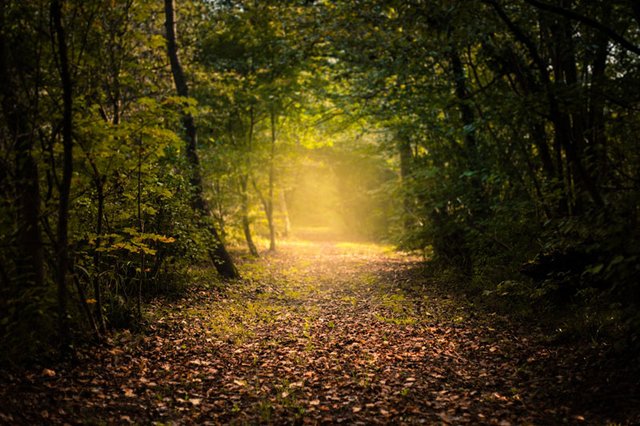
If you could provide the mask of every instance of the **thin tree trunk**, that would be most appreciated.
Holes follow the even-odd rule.
[[[93,278],[94,297],[96,301],[95,308],[95,313],[100,333],[106,333],[106,325],[102,310],[102,296],[100,279],[101,265],[101,253],[98,249],[100,249],[103,224],[104,206],[105,195],[104,194],[104,177],[102,176],[96,178],[96,185],[98,200],[98,207],[96,229],[96,245],[94,255],[94,262],[95,272]],[[97,173],[97,168],[95,170]]]
[[[247,191],[248,187],[248,177],[246,174],[240,177],[241,205],[242,225],[245,238],[248,248],[252,256],[258,257],[259,253],[256,247],[252,238],[249,219],[248,210],[248,195]]]
[[[86,294],[78,277],[74,274],[73,278],[79,298],[80,305],[87,319],[96,339],[100,339],[101,335],[90,308],[88,306]]]
[[[214,211],[215,221],[218,227],[220,236],[222,241],[226,241],[225,240],[227,236],[225,216],[224,204],[222,200],[221,201],[222,196],[221,195],[223,191],[221,181],[218,177],[214,183],[215,200],[213,211]]]
[[[553,157],[555,161],[555,174],[559,183],[564,181],[565,171],[566,168],[564,163],[563,148],[561,137],[557,130],[559,123],[556,121],[559,114],[559,108],[558,101],[554,93],[547,63],[542,58],[535,43],[528,37],[516,23],[511,20],[503,8],[494,0],[482,0],[486,3],[490,4],[494,9],[499,17],[505,24],[517,41],[524,45],[539,72],[543,89],[548,102],[548,107],[549,115],[554,126],[553,139]],[[561,214],[566,213],[569,209],[571,204],[570,189],[566,184],[562,190],[563,198],[559,204],[558,209]]]
[[[413,225],[413,221],[410,214],[411,210],[412,200],[409,194],[408,188],[409,178],[411,171],[411,164],[413,156],[410,143],[409,143],[404,135],[397,134],[397,147],[400,158],[400,174],[402,189],[403,217],[403,227],[405,232],[410,232]]]
[[[246,152],[244,158],[244,171],[240,178],[241,204],[241,210],[243,231],[248,248],[250,252],[253,256],[259,257],[259,253],[254,242],[252,237],[249,216],[248,182],[249,178],[249,173],[251,169],[251,152],[253,144],[255,125],[255,119],[254,108],[252,104],[249,114],[249,127],[246,142]]]
[[[476,170],[477,162],[477,142],[475,128],[475,119],[473,110],[468,103],[469,99],[469,91],[467,87],[467,80],[463,64],[458,51],[452,46],[450,52],[450,57],[454,82],[455,93],[458,100],[458,106],[460,113],[462,123],[465,129],[465,147],[470,166]]]
[[[56,276],[58,303],[59,334],[62,351],[68,352],[70,339],[67,317],[67,281],[69,265],[68,240],[68,226],[71,183],[73,168],[72,139],[73,117],[73,99],[72,94],[73,86],[70,71],[64,28],[62,22],[62,0],[51,0],[51,14],[55,37],[57,42],[60,75],[63,93],[63,120],[62,131],[63,153],[63,173],[60,188],[60,196],[58,212],[57,237],[56,247],[57,255],[57,265]]]
[[[605,130],[605,109],[604,88],[607,78],[605,73],[609,51],[607,38],[600,33],[596,38],[598,47],[592,64],[591,83],[589,90],[588,131],[587,135],[589,142],[589,147],[587,155],[593,158],[592,169],[592,174],[601,180],[608,175],[607,162],[607,138]],[[604,25],[608,25],[611,17],[611,8],[607,5],[601,5]],[[635,1],[634,4],[634,10],[640,10],[640,2]]]
[[[288,211],[288,208],[284,189],[280,191],[280,204],[283,217],[284,225],[284,237],[286,238],[290,236],[291,230],[291,223]]]
[[[142,165],[142,155],[143,153],[142,138],[139,139],[137,178],[137,208],[138,230],[140,234],[144,234],[144,221],[142,215],[142,171],[141,173]],[[142,317],[142,288],[145,282],[145,255],[144,251],[140,251],[140,272],[138,278],[137,288],[136,307],[137,320],[141,323]]]
[[[275,168],[275,156],[276,134],[276,115],[273,107],[271,110],[271,145],[269,161],[268,197],[266,201],[266,212],[269,229],[270,239],[269,251],[276,251],[275,229],[273,213],[274,200]]]
[[[203,184],[200,169],[200,163],[197,151],[197,132],[193,116],[188,113],[184,113],[182,119],[186,137],[186,151],[187,159],[191,168],[190,180],[193,190],[192,202],[193,208],[205,218],[210,216],[210,210],[204,197]],[[164,0],[165,7],[167,51],[178,96],[189,97],[189,92],[187,83],[182,66],[179,60],[176,32],[174,0]],[[238,278],[239,274],[232,259],[221,240],[214,226],[210,223],[207,227],[213,238],[214,247],[209,252],[213,262],[219,274],[226,278]]]
[[[570,166],[566,169],[571,173],[569,178],[572,183],[577,185],[588,194],[597,206],[602,207],[604,203],[597,186],[595,177],[590,173],[589,169],[585,164],[584,140],[585,132],[585,119],[586,113],[582,102],[578,102],[579,106],[564,107],[556,112],[554,126],[559,135]],[[554,50],[553,61],[554,80],[556,85],[563,85],[568,88],[575,87],[578,81],[571,26],[571,22],[563,18],[557,25],[549,27],[550,32],[555,35],[552,41]],[[582,210],[580,197],[575,196],[574,200],[578,209]]]
[[[473,228],[478,228],[473,222],[487,215],[488,209],[486,200],[482,192],[482,183],[478,174],[481,167],[478,154],[478,143],[475,128],[475,114],[469,103],[469,93],[465,69],[459,53],[456,47],[452,45],[450,49],[449,57],[454,86],[454,91],[457,99],[461,122],[464,134],[464,146],[466,165],[473,173],[470,177],[470,192],[473,198],[469,204],[470,216],[467,225]],[[450,236],[457,253],[453,258],[464,273],[471,277],[473,270],[473,263],[471,252],[467,246],[468,234],[462,229],[457,229]]]
[[[99,332],[103,334],[106,332],[106,325],[103,313],[102,297],[100,276],[101,270],[101,251],[99,250],[102,243],[102,238],[104,214],[105,194],[104,190],[106,181],[106,176],[101,174],[98,169],[97,165],[91,156],[87,155],[87,160],[93,172],[92,180],[97,194],[97,203],[96,226],[95,230],[96,234],[96,238],[95,247],[93,251],[93,261],[95,270],[90,278],[93,286],[94,297],[96,301],[94,309],[94,314],[96,319]]]
[[[478,173],[482,167],[478,151],[478,141],[476,135],[475,124],[475,115],[473,109],[469,103],[469,92],[465,68],[458,51],[454,46],[451,46],[450,54],[450,58],[454,83],[455,94],[458,101],[458,107],[464,131],[464,144],[467,166],[474,174],[470,177],[471,189],[474,199],[471,208],[474,217],[473,220],[486,215],[488,210],[487,201],[482,192],[482,183]]]

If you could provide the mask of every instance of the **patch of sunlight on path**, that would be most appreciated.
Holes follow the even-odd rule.
[[[448,297],[440,298],[427,290],[420,257],[394,251],[392,246],[362,241],[349,241],[323,229],[306,229],[297,233],[296,237],[280,242],[278,251],[242,265],[244,283],[231,288],[225,299],[207,308],[209,319],[205,333],[211,337],[218,354],[232,354],[229,360],[234,366],[221,373],[223,401],[234,392],[242,397],[232,400],[231,412],[217,412],[219,420],[240,423],[385,423],[403,424],[440,423],[475,424],[491,418],[517,419],[516,423],[530,424],[532,419],[519,403],[522,393],[505,372],[517,371],[499,346],[510,339],[509,335],[499,336],[494,328],[476,325],[461,306],[456,306]]]
[[[156,300],[147,307],[148,333],[143,335],[124,334],[114,339],[112,347],[91,349],[91,368],[78,368],[72,376],[46,382],[53,392],[49,394],[69,415],[70,423],[118,423],[151,424],[454,424],[560,424],[555,399],[543,399],[549,392],[530,392],[521,379],[533,355],[529,345],[468,315],[464,306],[434,290],[419,258],[393,251],[389,246],[346,240],[316,228],[279,244],[279,251],[240,263],[243,279],[221,284],[212,269],[194,271],[192,287],[177,301]],[[71,388],[86,389],[78,399],[64,397]]]

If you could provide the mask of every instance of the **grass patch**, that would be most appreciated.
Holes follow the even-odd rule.
[[[257,328],[275,322],[285,309],[284,307],[274,304],[270,299],[258,299],[245,301],[233,300],[219,306],[215,313],[209,312],[209,323],[210,331],[219,338],[228,340],[233,343],[240,344],[255,336]]]
[[[379,302],[380,307],[383,309],[384,313],[377,313],[374,315],[377,320],[380,321],[396,325],[413,325],[417,323],[417,316],[412,302],[402,293],[394,293],[392,294],[384,294],[380,297]]]

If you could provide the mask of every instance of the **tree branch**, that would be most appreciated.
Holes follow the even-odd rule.
[[[640,56],[640,48],[607,26],[589,17],[580,14],[571,10],[560,7],[536,0],[522,0],[526,3],[539,9],[549,12],[580,22],[601,32],[627,50]]]

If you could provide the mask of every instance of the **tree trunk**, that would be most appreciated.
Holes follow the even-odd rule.
[[[273,213],[274,201],[275,167],[275,157],[276,135],[276,114],[273,106],[270,113],[271,117],[271,145],[269,161],[268,197],[266,203],[266,212],[269,229],[270,239],[269,251],[276,251],[275,228]]]
[[[411,217],[412,203],[412,199],[410,195],[408,186],[411,172],[411,164],[413,160],[413,156],[411,146],[405,135],[399,133],[397,136],[397,147],[400,158],[400,174],[402,189],[403,217],[403,228],[406,233],[411,232],[414,223]]]
[[[596,43],[598,47],[593,58],[591,77],[591,84],[589,90],[589,104],[587,128],[588,128],[587,139],[589,143],[588,148],[587,156],[593,158],[592,169],[592,174],[601,180],[608,175],[607,158],[607,137],[605,131],[605,100],[604,95],[605,91],[604,87],[607,80],[606,74],[607,58],[609,54],[608,43],[607,37],[599,33],[596,36]],[[611,16],[611,8],[607,5],[602,5],[603,23],[608,26]],[[634,2],[634,10],[640,9],[640,2]]]
[[[100,277],[101,267],[101,253],[98,249],[100,248],[103,228],[104,204],[105,199],[104,190],[104,185],[105,181],[103,176],[96,177],[96,187],[98,199],[98,207],[96,229],[96,247],[94,253],[94,266],[96,270],[93,279],[94,295],[96,302],[94,311],[100,333],[106,333],[106,325],[103,313],[103,309],[101,287]]]
[[[193,189],[192,200],[193,208],[206,219],[210,214],[210,210],[204,197],[203,185],[197,148],[197,132],[193,116],[185,112],[182,119],[186,137],[186,153],[190,168],[190,182]],[[176,32],[174,0],[164,0],[165,7],[167,51],[176,88],[178,95],[182,97],[189,97],[189,92],[187,83],[182,66],[179,60]],[[221,240],[216,229],[211,223],[206,226],[213,238],[214,247],[208,251],[219,274],[226,278],[238,278],[239,274],[232,259]]]
[[[63,94],[63,115],[62,132],[63,154],[63,173],[60,188],[60,197],[58,209],[57,239],[56,243],[57,259],[56,281],[57,285],[59,330],[61,347],[63,352],[68,351],[70,338],[67,317],[67,280],[69,267],[68,226],[71,183],[73,168],[72,140],[73,120],[73,99],[72,94],[73,86],[70,71],[65,33],[62,21],[62,0],[51,0],[51,13],[58,53],[59,69]]]
[[[287,201],[286,200],[285,191],[281,189],[280,194],[280,204],[283,217],[284,225],[284,234],[283,234],[285,238],[289,237],[291,230],[291,223],[288,211]]]
[[[225,215],[224,203],[222,200],[222,195],[223,189],[220,177],[216,179],[213,184],[214,188],[215,200],[213,209],[214,215],[215,223],[217,223],[217,228],[222,241],[226,241],[227,233]]]
[[[10,70],[9,59],[9,45],[0,29],[0,82],[0,92],[2,96],[2,109],[10,137],[14,140],[15,152],[15,176],[17,200],[16,205],[18,212],[18,247],[16,251],[16,276],[25,284],[33,285],[37,288],[42,288],[44,281],[44,252],[41,232],[39,224],[40,214],[40,190],[37,163],[32,154],[32,149],[34,144],[33,133],[29,128],[27,107],[21,102],[14,90],[13,77],[20,70]],[[0,27],[4,27],[4,10],[5,4],[0,5]]]
[[[256,247],[252,238],[250,226],[249,216],[248,209],[248,195],[247,191],[248,187],[248,177],[246,174],[240,177],[241,205],[242,225],[245,238],[248,248],[252,256],[258,257],[259,253]]]
[[[454,87],[460,113],[462,123],[465,129],[464,133],[465,147],[469,164],[475,172],[477,170],[477,142],[475,128],[475,119],[473,110],[468,103],[469,99],[469,91],[467,87],[467,80],[465,70],[459,54],[456,48],[452,46],[450,52],[450,59],[452,68],[452,72],[454,80]]]
[[[246,242],[251,255],[259,257],[259,253],[255,245],[252,237],[249,216],[249,208],[248,187],[249,173],[251,169],[251,152],[253,144],[255,125],[255,113],[253,105],[251,105],[249,113],[249,126],[245,144],[246,142],[246,152],[244,158],[244,171],[240,178],[241,206],[242,224]]]
[[[586,193],[597,206],[602,207],[604,203],[597,187],[595,177],[590,173],[589,169],[585,164],[584,140],[585,132],[585,115],[583,101],[579,101],[577,106],[561,107],[557,105],[556,110],[551,112],[555,131],[559,137],[559,143],[563,148],[568,161],[567,168],[569,184],[579,185],[580,192]],[[561,22],[549,25],[550,34],[554,34],[552,41],[553,61],[554,82],[556,86],[563,86],[568,90],[576,87],[578,82],[571,22],[561,17]],[[573,199],[579,208],[582,200],[577,194]]]
[[[454,46],[451,46],[450,57],[455,93],[457,99],[460,116],[464,131],[464,144],[465,156],[469,170],[475,172],[470,176],[471,190],[474,198],[473,203],[470,207],[473,215],[472,221],[482,217],[487,214],[488,209],[487,202],[482,192],[483,185],[478,173],[482,167],[479,156],[478,149],[478,144],[475,127],[475,115],[473,109],[469,103],[469,90],[467,84],[467,79],[465,69],[458,51]]]

